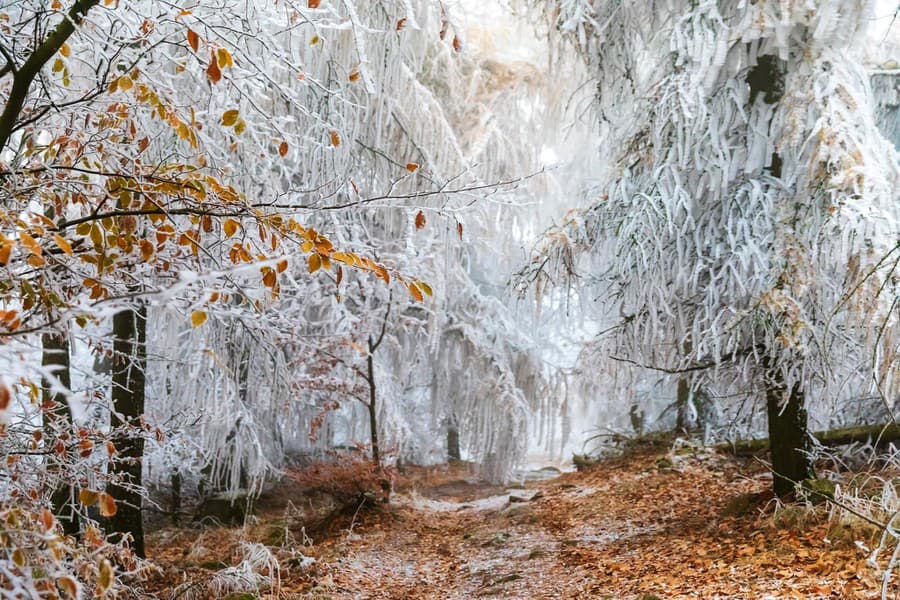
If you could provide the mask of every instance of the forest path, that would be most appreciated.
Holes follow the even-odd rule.
[[[298,498],[289,484],[279,490],[279,499],[243,528],[164,529],[151,534],[151,557],[161,568],[159,578],[146,587],[153,597],[171,597],[173,586],[186,581],[210,581],[218,567],[238,564],[246,541],[266,544],[281,564],[278,591],[238,597],[295,600],[358,599],[464,599],[486,597],[527,599],[814,598],[876,598],[880,587],[875,572],[864,563],[868,555],[853,543],[873,533],[858,526],[836,525],[825,508],[787,507],[773,514],[769,475],[759,462],[742,462],[707,450],[677,452],[649,451],[601,463],[590,470],[506,488],[478,482],[464,466],[417,470],[404,476],[389,504],[341,517],[303,546],[299,529],[283,537],[286,500]]]
[[[853,545],[853,533],[839,540],[821,511],[788,510],[776,519],[772,515],[767,474],[759,465],[740,464],[733,459],[705,451],[698,453],[636,456],[604,463],[585,473],[570,473],[548,481],[528,483],[523,489],[502,490],[489,486],[462,491],[449,484],[430,485],[424,481],[419,492],[395,497],[391,511],[368,515],[353,527],[351,534],[324,543],[338,545],[341,556],[326,562],[328,575],[321,578],[320,598],[439,599],[488,597],[514,598],[871,598],[877,588],[873,572],[864,565],[865,554]]]

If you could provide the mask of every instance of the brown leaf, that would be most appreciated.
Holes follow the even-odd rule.
[[[189,44],[194,51],[197,52],[199,47],[199,37],[197,33],[190,29],[188,29],[187,34],[187,39]]]
[[[221,71],[219,67],[217,57],[212,52],[209,64],[206,70],[207,75],[212,84],[216,84],[221,80],[222,76]]]
[[[115,515],[117,511],[116,503],[113,497],[106,493],[100,493],[99,498],[99,506],[101,517],[111,517]]]
[[[463,238],[463,227],[462,223],[457,223],[457,232],[460,240],[464,239]]]
[[[278,151],[279,155],[283,157],[288,153],[289,147],[288,143],[286,141],[282,141],[280,145],[279,146]]]
[[[421,209],[417,214],[415,218],[415,225],[416,229],[422,229],[426,224],[426,217]]]

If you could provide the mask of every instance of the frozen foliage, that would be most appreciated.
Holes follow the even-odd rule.
[[[572,34],[597,81],[598,102],[620,154],[611,180],[596,189],[594,202],[545,237],[545,245],[523,276],[532,281],[552,281],[554,274],[595,275],[602,293],[599,320],[606,325],[588,364],[620,373],[626,365],[611,364],[607,357],[693,377],[695,388],[708,384],[719,395],[759,391],[763,364],[777,364],[784,382],[799,381],[811,397],[837,401],[870,394],[892,403],[897,394],[897,311],[895,297],[900,175],[896,150],[878,127],[869,77],[861,61],[865,29],[874,5],[869,2],[626,2],[576,1],[552,3],[561,27]],[[612,111],[621,98],[633,99],[634,111]],[[586,269],[580,255],[588,251],[593,265]]]

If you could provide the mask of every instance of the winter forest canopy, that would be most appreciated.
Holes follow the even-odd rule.
[[[515,482],[527,470],[600,453],[612,441],[668,430],[704,446],[768,437],[774,492],[785,499],[815,477],[819,445],[809,432],[894,423],[900,386],[900,31],[896,2],[868,0],[571,0],[490,2],[422,0],[0,0],[0,579],[2,597],[90,597],[143,569],[145,520],[171,499],[256,498],[290,466],[372,461],[378,479],[389,488],[388,469],[466,460],[486,482]]]

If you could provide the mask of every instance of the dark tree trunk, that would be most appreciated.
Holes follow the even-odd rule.
[[[796,484],[815,476],[809,454],[810,442],[804,396],[800,387],[800,382],[794,382],[789,391],[779,366],[768,359],[763,362],[767,378],[766,402],[773,475],[774,493],[780,497],[788,496],[794,491]],[[750,89],[750,100],[751,106],[760,95],[765,104],[777,104],[783,99],[786,62],[773,55],[758,56],[756,65],[748,71],[746,79]],[[778,179],[782,176],[783,159],[776,151],[771,157],[767,172]]]
[[[807,414],[804,404],[804,398],[799,382],[794,383],[789,393],[778,368],[770,370],[771,379],[766,394],[768,425],[773,477],[774,492],[779,497],[783,498],[793,493],[797,484],[815,477],[809,453],[810,447],[810,436],[808,430]]]
[[[461,461],[460,439],[458,424],[455,418],[448,419],[447,432],[447,453],[449,461]]]
[[[367,359],[367,381],[369,385],[369,401],[367,405],[369,416],[370,430],[372,453],[372,460],[376,467],[380,467],[380,457],[377,420],[376,391],[376,385],[373,360],[373,354],[378,345],[370,337],[369,342],[370,350]]]
[[[71,431],[73,424],[72,412],[64,392],[53,392],[51,381],[45,377],[42,382],[42,416],[44,433],[48,447],[52,447],[60,433]],[[71,389],[69,338],[66,332],[60,333],[45,333],[42,337],[42,366],[51,371],[63,388]],[[75,492],[72,485],[61,483],[56,486],[51,495],[51,509],[61,524],[66,535],[79,536],[79,520],[74,501]]]
[[[142,484],[142,463],[144,442],[141,418],[144,412],[145,394],[146,343],[146,307],[142,305],[115,313],[113,320],[114,355],[111,426],[120,430],[120,435],[115,440],[117,451],[110,465],[110,473],[122,480],[108,485],[107,492],[116,500],[117,512],[107,520],[108,527],[115,540],[130,535],[132,548],[138,556],[145,557],[145,551],[140,488]]]
[[[691,397],[690,381],[685,377],[680,377],[677,383],[676,410],[676,431],[689,434],[692,428],[689,418]]]

